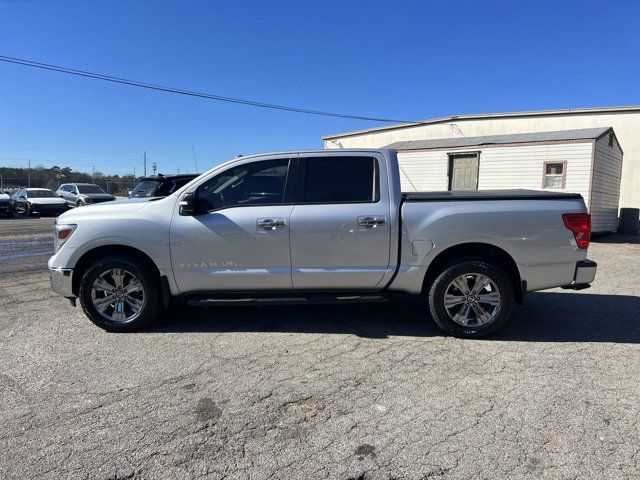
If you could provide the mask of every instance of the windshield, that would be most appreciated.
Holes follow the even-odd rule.
[[[103,189],[99,186],[97,185],[77,185],[77,186],[79,193],[84,194],[101,194],[105,193]]]
[[[57,198],[57,197],[53,191],[49,190],[36,190],[32,191],[27,191],[27,196],[30,198]]]
[[[149,180],[140,183],[135,187],[130,196],[132,198],[137,198],[152,197],[156,195],[156,192],[161,183],[162,182]]]

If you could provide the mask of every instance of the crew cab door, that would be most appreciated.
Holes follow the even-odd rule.
[[[293,285],[295,289],[328,290],[364,290],[377,288],[389,267],[391,236],[389,190],[386,176],[379,173],[385,170],[384,157],[371,154],[358,155],[350,152],[329,155],[303,154],[299,156],[296,202],[291,215],[291,249]]]
[[[200,184],[195,191],[195,210],[191,216],[174,212],[170,236],[171,260],[176,282],[181,292],[272,290],[292,290],[289,241],[289,229],[290,215],[293,208],[294,166],[295,161],[288,157],[276,156],[236,163]]]

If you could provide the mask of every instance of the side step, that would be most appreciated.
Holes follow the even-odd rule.
[[[284,293],[277,295],[267,295],[257,296],[241,295],[205,294],[191,295],[185,298],[186,304],[190,306],[205,306],[232,305],[280,305],[303,304],[305,305],[326,304],[363,303],[386,302],[391,298],[387,295],[383,294],[313,293],[304,292],[300,294]]]

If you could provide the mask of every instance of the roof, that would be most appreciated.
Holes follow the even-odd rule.
[[[363,134],[384,131],[415,127],[432,124],[444,123],[459,120],[473,120],[497,118],[524,117],[547,116],[574,115],[578,114],[611,113],[621,113],[625,112],[640,113],[640,105],[633,105],[629,106],[621,106],[599,107],[548,110],[513,112],[478,114],[469,114],[440,117],[413,122],[402,123],[372,128],[327,135],[322,137],[323,140],[327,140]]]
[[[51,191],[51,189],[45,188],[27,187],[23,189],[26,191]]]
[[[454,148],[471,146],[528,143],[572,141],[575,140],[590,140],[599,138],[604,135],[613,130],[611,127],[601,127],[597,128],[592,128],[571,130],[515,134],[496,135],[472,137],[463,137],[395,142],[382,148],[401,150],[416,150],[446,148]]]

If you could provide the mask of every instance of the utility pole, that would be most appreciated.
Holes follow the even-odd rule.
[[[3,187],[3,178],[1,174],[0,176],[0,189],[4,188]]]
[[[156,162],[153,162],[152,165],[153,175],[156,175],[157,167],[157,166]]]
[[[194,161],[196,172],[196,174],[199,173],[198,170],[197,161],[195,152],[194,145],[192,145],[192,150]]]
[[[145,150],[144,155],[144,163],[143,176],[146,177],[147,175],[147,155]]]
[[[28,163],[28,187],[31,187],[31,162],[29,158]]]
[[[132,189],[134,189],[136,184],[136,174],[135,172],[136,168],[134,164],[133,169],[133,174],[132,185]]]
[[[95,183],[95,163],[92,167],[92,183]]]

